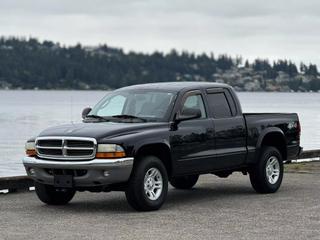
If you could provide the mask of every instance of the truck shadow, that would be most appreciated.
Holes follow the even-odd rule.
[[[240,198],[244,197],[249,198],[254,195],[256,195],[255,191],[251,188],[247,186],[224,186],[218,187],[198,187],[188,190],[171,189],[168,194],[167,201],[164,208],[174,208],[180,205],[198,204],[196,203],[200,202],[203,204],[210,203],[214,202],[221,203],[229,199]]]
[[[252,198],[256,198],[257,195],[250,186],[228,185],[222,186],[201,186],[188,190],[179,190],[171,188],[169,190],[166,202],[161,209],[163,210],[170,209],[174,209],[174,208],[199,204],[208,204],[208,207],[214,203],[221,204],[227,200],[234,199],[244,198],[248,199]],[[136,211],[131,208],[126,201],[124,193],[120,192],[113,192],[109,193],[100,193],[97,200],[96,195],[88,196],[85,200],[81,196],[77,198],[68,205],[64,206],[44,206],[44,207],[57,210],[60,209],[67,212],[76,212],[80,213],[91,212],[89,213],[98,212],[105,212],[103,213],[111,212],[120,214],[124,214]]]

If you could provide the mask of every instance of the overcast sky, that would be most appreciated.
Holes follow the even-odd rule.
[[[19,0],[0,0],[0,35],[9,36],[29,36],[56,41],[69,45],[79,43],[86,45],[94,45],[105,43],[111,46],[122,47],[127,51],[131,50],[149,52],[157,50],[166,51],[173,49],[194,51],[199,53],[203,52],[226,53],[234,56],[241,55],[245,58],[253,59],[257,57],[274,59],[283,58],[291,59],[296,62],[315,63],[320,67],[320,0],[263,0],[225,0],[221,1],[211,0],[104,0]]]

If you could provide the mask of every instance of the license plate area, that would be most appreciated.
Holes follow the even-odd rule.
[[[72,188],[73,186],[73,176],[71,175],[54,175],[54,187],[65,188]]]

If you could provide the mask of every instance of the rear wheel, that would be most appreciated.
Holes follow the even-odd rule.
[[[64,205],[70,202],[74,196],[75,194],[75,190],[73,189],[68,189],[56,188],[50,185],[40,184],[42,183],[36,182],[35,183],[35,190],[38,197],[41,201],[49,205]]]
[[[199,177],[199,175],[189,175],[187,176],[175,177],[171,178],[170,183],[172,186],[178,189],[189,189],[193,187],[197,182]]]
[[[253,188],[259,193],[273,193],[277,191],[280,187],[282,182],[283,176],[283,160],[279,150],[275,148],[270,146],[265,146],[267,147],[263,147],[261,155],[259,161],[252,168],[250,172],[250,180]]]
[[[137,164],[135,165],[131,176],[125,193],[128,203],[135,209],[139,211],[147,211],[156,210],[160,208],[164,202],[166,198],[168,189],[168,178],[166,169],[160,159],[154,156],[145,156],[138,160]]]

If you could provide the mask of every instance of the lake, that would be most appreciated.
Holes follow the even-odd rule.
[[[21,160],[24,155],[24,144],[27,139],[38,134],[42,130],[50,126],[66,123],[75,122],[80,122],[82,109],[88,106],[92,106],[107,93],[100,91],[42,91],[0,90],[0,149],[1,153],[0,164],[0,176],[8,176],[25,175],[24,169]],[[302,128],[301,145],[306,149],[320,149],[320,93],[288,93],[242,92],[238,93],[242,106],[244,112],[298,112],[300,119]]]

